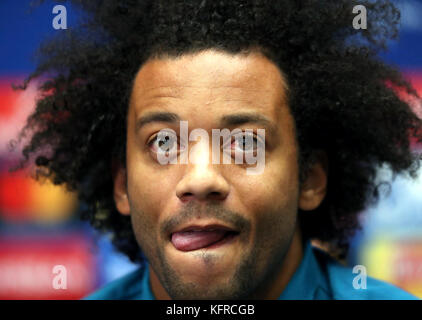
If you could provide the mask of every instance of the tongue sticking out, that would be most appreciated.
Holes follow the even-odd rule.
[[[177,232],[172,234],[171,240],[175,248],[181,251],[189,251],[198,249],[206,247],[210,245],[223,239],[228,232],[224,230],[214,230],[212,231],[193,231]]]

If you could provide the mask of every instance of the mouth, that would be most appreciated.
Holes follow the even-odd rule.
[[[184,251],[184,252],[202,249],[213,249],[232,242],[239,234],[239,232],[230,228],[220,225],[208,225],[206,226],[189,226],[170,234],[170,240],[175,248],[180,251]]]

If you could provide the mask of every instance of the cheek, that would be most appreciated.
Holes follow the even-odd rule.
[[[274,157],[275,161],[267,161],[263,174],[255,176],[243,176],[241,180],[238,178],[234,180],[235,188],[237,195],[243,208],[254,221],[255,245],[260,248],[261,256],[275,252],[284,252],[287,245],[294,231],[297,214],[298,192],[298,168],[294,151],[288,154],[285,154]]]
[[[297,203],[298,191],[298,169],[295,156],[293,155],[282,158],[278,156],[275,161],[271,161],[266,164],[264,172],[260,175],[248,175],[233,177],[232,182],[236,187],[234,189],[237,193],[236,197],[240,199],[247,211],[256,212],[263,212],[286,209]]]
[[[175,192],[174,184],[172,183],[173,179],[170,171],[164,170],[157,171],[150,168],[145,168],[140,165],[129,171],[128,186],[129,194],[133,204],[136,208],[136,211],[141,211],[158,218],[159,213],[164,211],[166,206],[174,196]]]
[[[149,260],[153,259],[157,248],[158,240],[160,233],[159,227],[159,222],[162,217],[162,213],[166,211],[172,195],[174,195],[174,188],[171,183],[172,179],[166,174],[158,173],[150,168],[145,168],[141,165],[136,166],[132,166],[128,173],[128,190],[131,213],[132,226],[137,240],[142,250]]]

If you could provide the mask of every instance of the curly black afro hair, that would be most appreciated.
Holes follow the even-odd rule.
[[[212,48],[234,54],[255,51],[261,52],[282,70],[288,81],[288,102],[296,123],[302,178],[314,158],[315,151],[324,150],[327,156],[329,167],[327,195],[320,207],[312,212],[298,213],[303,232],[307,237],[318,239],[345,253],[349,238],[359,226],[358,213],[377,200],[380,186],[375,179],[378,166],[388,165],[395,174],[408,173],[415,178],[418,163],[410,147],[410,137],[422,140],[421,121],[412,111],[409,101],[399,98],[398,90],[418,100],[418,95],[397,69],[382,62],[378,56],[389,39],[397,37],[400,13],[390,1],[308,0],[104,0],[77,1],[72,4],[84,14],[79,26],[58,32],[58,36],[42,44],[38,53],[38,67],[23,84],[24,89],[32,79],[41,79],[40,94],[34,113],[29,117],[21,136],[31,136],[23,149],[22,166],[35,162],[39,175],[47,176],[56,184],[64,184],[71,190],[77,191],[84,206],[80,216],[96,228],[111,234],[116,247],[134,261],[142,261],[142,254],[134,236],[129,218],[118,213],[113,200],[112,163],[117,160],[125,164],[126,116],[133,80],[141,65],[152,57],[175,56]],[[368,15],[368,30],[355,30],[352,25],[354,5],[365,5]]]

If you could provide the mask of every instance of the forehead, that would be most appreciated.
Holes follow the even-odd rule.
[[[213,111],[218,112],[219,107],[224,108],[229,106],[233,109],[251,107],[276,117],[276,107],[285,102],[286,82],[281,72],[275,64],[259,53],[241,54],[232,54],[211,50],[207,50],[196,54],[188,54],[175,58],[165,58],[148,60],[140,69],[136,76],[133,88],[131,102],[134,106],[135,112],[139,113],[153,107],[159,107],[160,103],[166,106],[173,103],[179,104],[183,102],[186,108],[199,101],[203,104],[208,104],[215,107]],[[230,104],[222,104],[217,102],[230,102]]]

